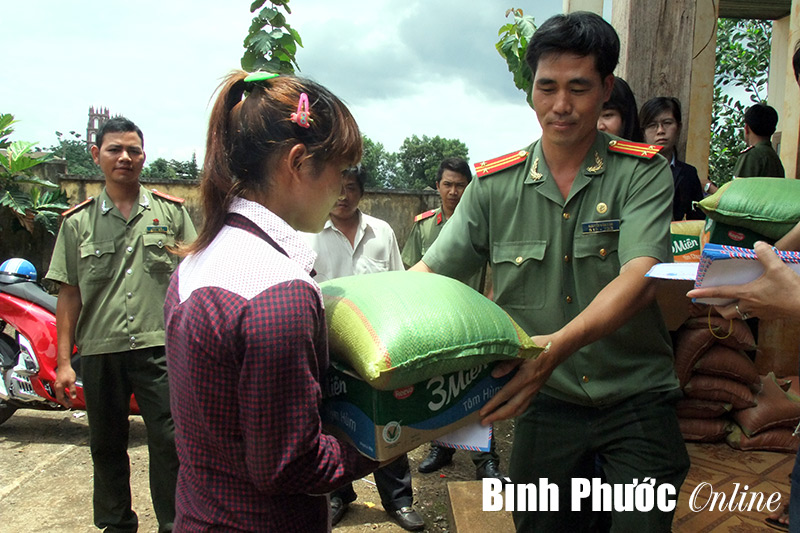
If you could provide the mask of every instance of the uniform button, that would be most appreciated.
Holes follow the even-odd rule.
[[[128,269],[126,272],[127,275],[131,275],[132,273],[132,269]]]
[[[521,264],[523,261],[524,260],[522,256],[518,256],[515,260],[515,261],[517,264]]]
[[[570,218],[570,214],[568,212],[564,212],[566,213],[563,213],[563,216],[564,220],[568,220]]]
[[[132,298],[133,295],[132,292],[128,292],[127,294],[127,298],[129,299]]]
[[[127,246],[127,252],[129,252],[129,253],[133,251],[133,248],[129,246],[128,248]]]
[[[136,339],[135,336],[131,336],[130,339],[130,343],[135,343]]]
[[[98,257],[101,253],[101,252],[98,248],[95,252],[95,253]]]
[[[589,377],[585,375],[582,377],[582,381],[585,383],[588,383],[589,381]]]
[[[567,263],[570,261],[570,257],[569,255],[565,255],[564,258],[564,262],[568,262]]]
[[[603,249],[600,249],[599,253],[601,257],[605,257],[607,254],[607,253],[606,249],[602,248]]]
[[[566,302],[568,303],[572,303],[572,300],[571,296],[567,296],[566,298]]]
[[[131,322],[135,321],[134,320],[134,316],[132,315],[128,317],[128,320]]]
[[[160,239],[157,243],[157,244],[159,248],[163,247],[163,243]]]

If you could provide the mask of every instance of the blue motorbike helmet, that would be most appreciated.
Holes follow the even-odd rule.
[[[36,281],[38,276],[35,268],[32,263],[24,259],[18,258],[13,258],[3,262],[0,266],[0,282],[5,283],[14,283],[24,281]]]

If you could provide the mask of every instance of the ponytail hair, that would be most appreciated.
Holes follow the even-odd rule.
[[[232,199],[247,192],[268,195],[272,183],[270,169],[272,162],[297,144],[305,145],[314,166],[321,169],[326,163],[356,164],[362,157],[362,139],[355,120],[345,105],[327,89],[312,81],[293,76],[282,75],[266,79],[247,81],[248,73],[234,70],[221,84],[210,116],[203,175],[200,188],[205,222],[196,240],[184,252],[188,254],[202,251],[209,245],[222,228]],[[293,120],[303,93],[307,96],[309,122]]]

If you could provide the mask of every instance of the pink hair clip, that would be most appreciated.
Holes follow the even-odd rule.
[[[305,128],[310,128],[310,123],[313,123],[313,119],[310,117],[308,96],[303,91],[300,95],[297,112],[291,114],[290,119],[298,125]]]

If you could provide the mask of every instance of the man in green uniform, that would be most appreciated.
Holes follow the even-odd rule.
[[[748,147],[740,153],[735,165],[733,173],[734,178],[747,177],[785,177],[785,172],[780,158],[773,148],[770,140],[776,129],[778,121],[778,115],[775,109],[763,103],[758,103],[746,109],[745,116],[744,136]]]
[[[645,275],[653,265],[670,259],[668,227],[671,219],[672,178],[665,158],[655,157],[658,147],[616,140],[595,128],[604,102],[610,97],[620,44],[614,29],[598,15],[580,12],[551,17],[534,33],[525,56],[533,75],[532,101],[543,131],[541,139],[523,150],[476,164],[477,176],[438,239],[414,269],[465,279],[489,260],[493,275],[495,301],[546,349],[536,360],[498,364],[496,376],[518,369],[514,377],[480,410],[485,424],[516,416],[515,436],[509,472],[513,484],[537,484],[543,496],[538,510],[515,508],[514,517],[518,531],[589,531],[592,525],[592,496],[601,509],[612,511],[612,528],[621,531],[670,532],[678,492],[688,470],[689,460],[678,425],[674,404],[681,395],[674,371],[670,339],[654,298],[655,287]],[[610,493],[613,487],[632,486],[644,482],[657,505]],[[602,465],[605,481],[596,478],[597,464]],[[593,495],[583,498],[587,483]],[[520,505],[507,497],[504,505]]]
[[[424,212],[415,217],[414,224],[402,252],[402,258],[405,266],[412,266],[418,262],[440,234],[441,230],[452,215],[472,177],[467,161],[459,157],[449,157],[442,161],[437,172],[435,185],[441,199],[442,207]],[[472,461],[476,465],[476,479],[491,478],[501,479],[503,476],[499,469],[499,457],[493,448],[491,452],[472,452]],[[432,444],[429,454],[418,466],[418,471],[422,473],[431,473],[451,463],[455,450],[453,449]],[[483,293],[485,274],[485,267],[464,282],[477,291]],[[494,440],[491,445],[494,449]]]
[[[55,385],[56,397],[67,407],[76,396],[76,373],[70,361],[75,343],[81,356],[82,381],[90,431],[90,446],[94,469],[94,525],[112,532],[137,532],[138,518],[131,506],[129,458],[127,454],[130,397],[133,393],[147,428],[152,501],[161,531],[172,531],[178,462],[174,441],[174,427],[170,412],[166,363],[163,308],[170,275],[177,267],[178,257],[169,250],[177,244],[194,240],[196,232],[181,199],[143,188],[138,181],[145,161],[142,131],[130,120],[118,116],[104,123],[90,152],[105,176],[105,187],[97,199],[90,198],[64,214],[47,277],[61,283],[57,305],[58,367]]]

